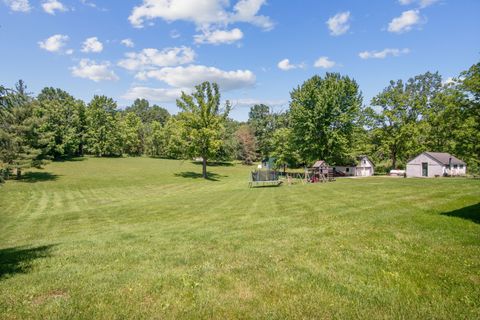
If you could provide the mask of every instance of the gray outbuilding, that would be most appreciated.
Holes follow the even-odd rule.
[[[448,175],[451,176],[460,176],[466,174],[466,163],[463,161],[448,153],[434,152],[423,152],[408,162],[406,168],[407,177],[435,177]]]

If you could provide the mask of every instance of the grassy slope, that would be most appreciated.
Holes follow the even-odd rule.
[[[340,179],[334,183],[247,189],[248,168],[240,166],[212,167],[218,181],[204,181],[198,177],[201,167],[192,163],[144,158],[92,159],[49,164],[44,173],[31,176],[31,182],[10,182],[0,189],[0,318],[221,318],[338,318],[480,318],[480,181],[457,179],[392,179],[386,178]]]

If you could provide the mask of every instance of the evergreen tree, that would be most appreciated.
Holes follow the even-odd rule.
[[[41,125],[41,119],[36,116],[34,112],[34,101],[26,90],[25,83],[21,80],[16,85],[16,90],[6,90],[3,86],[0,90],[0,105],[1,109],[0,116],[0,160],[2,163],[2,171],[8,171],[15,170],[17,179],[21,179],[22,170],[33,167],[39,167],[44,163],[43,158],[43,152],[42,148],[46,143],[44,136],[38,132]]]

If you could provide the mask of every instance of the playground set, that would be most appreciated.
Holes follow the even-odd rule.
[[[249,187],[266,186],[279,186],[285,181],[288,186],[299,182],[303,184],[312,183],[319,183],[335,181],[334,173],[334,169],[328,165],[325,161],[319,160],[310,168],[305,167],[304,172],[282,172],[270,169],[268,165],[265,169],[261,164],[258,169],[251,172],[251,180],[249,183]]]

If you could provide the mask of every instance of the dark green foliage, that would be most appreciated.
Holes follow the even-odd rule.
[[[8,90],[3,87],[0,88],[0,162],[4,178],[9,171],[15,170],[17,178],[21,178],[22,170],[33,167],[39,167],[44,163],[43,158],[43,153],[46,143],[46,139],[39,129],[42,125],[42,119],[36,116],[35,111],[35,102],[27,92],[24,82],[20,80],[16,85],[16,90]]]
[[[86,125],[87,129],[86,134],[86,149],[88,153],[98,156],[117,156],[122,154],[121,130],[119,130],[119,117],[116,109],[117,106],[114,100],[105,96],[99,96],[95,95],[91,102],[88,105],[85,112],[86,118]]]
[[[37,114],[43,121],[40,130],[44,134],[48,141],[45,153],[56,158],[63,157],[71,157],[77,155],[81,155],[84,136],[85,118],[84,120],[85,106],[83,101],[74,99],[75,98],[63,90],[49,87],[43,89],[37,98],[38,103]]]
[[[124,112],[132,112],[136,114],[141,120],[145,124],[149,124],[154,121],[156,121],[163,125],[166,123],[170,116],[169,112],[164,108],[160,107],[157,105],[150,106],[149,102],[144,99],[136,99],[132,105],[132,106],[126,108]]]
[[[341,164],[349,161],[349,152],[352,147],[353,137],[358,121],[362,98],[358,85],[354,80],[336,73],[327,73],[325,77],[314,76],[295,89],[291,92],[290,115],[290,124],[292,131],[292,141],[302,162],[309,163],[319,159],[325,160],[332,164]]]

